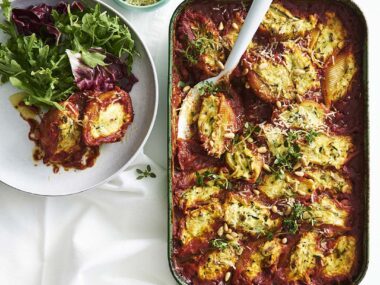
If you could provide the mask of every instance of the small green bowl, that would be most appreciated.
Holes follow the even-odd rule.
[[[133,5],[128,3],[127,0],[115,0],[113,1],[117,3],[121,6],[127,9],[135,11],[151,11],[161,6],[167,2],[169,1],[167,0],[160,0],[156,3],[150,5],[142,6]]]

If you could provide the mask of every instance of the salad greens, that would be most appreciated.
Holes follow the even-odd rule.
[[[101,11],[99,4],[92,8],[86,8],[77,1],[70,4],[61,3],[55,7],[51,7],[44,4],[23,9],[11,9],[10,0],[3,0],[1,7],[6,20],[0,24],[0,29],[8,35],[7,43],[0,43],[0,79],[2,83],[9,82],[14,86],[26,92],[25,104],[47,108],[53,106],[60,108],[58,103],[66,99],[74,92],[80,90],[97,90],[106,91],[114,88],[117,82],[131,75],[133,57],[136,53],[133,40],[128,27],[121,23],[118,18]],[[67,51],[77,55],[81,63],[76,70],[71,66]]]

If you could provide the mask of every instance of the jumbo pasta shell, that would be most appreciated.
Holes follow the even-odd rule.
[[[357,71],[356,61],[354,55],[350,50],[345,52],[341,53],[336,57],[332,56],[330,60],[328,65],[325,70],[325,77],[323,81],[323,88],[326,106],[330,106],[332,102],[333,103],[345,97],[347,93],[350,88],[353,78]]]

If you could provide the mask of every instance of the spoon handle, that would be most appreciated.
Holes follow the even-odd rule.
[[[215,78],[217,82],[217,80],[229,75],[235,68],[238,64],[242,56],[251,42],[253,37],[258,29],[268,10],[273,0],[254,0],[251,6],[247,16],[239,34],[238,38],[229,56],[225,65],[225,69]]]

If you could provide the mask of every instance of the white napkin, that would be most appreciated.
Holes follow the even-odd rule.
[[[0,261],[0,284],[25,285],[92,285],[117,284],[146,285],[151,284],[158,285],[175,284],[169,271],[167,259],[167,202],[166,171],[145,156],[140,154],[133,166],[110,184],[101,189],[67,197],[52,197],[44,198],[19,192],[2,185],[0,193]],[[148,163],[158,178],[148,178],[144,180],[136,180],[136,167],[144,170]]]

